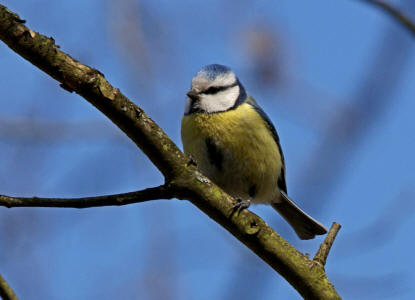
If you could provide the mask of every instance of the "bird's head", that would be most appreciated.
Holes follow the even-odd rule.
[[[192,78],[191,89],[187,94],[187,100],[185,110],[185,114],[200,113],[214,113],[226,111],[236,107],[245,100],[246,96],[245,90],[232,70],[225,66],[217,64],[212,64],[204,67]]]

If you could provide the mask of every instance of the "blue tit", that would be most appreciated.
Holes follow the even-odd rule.
[[[271,204],[292,227],[300,239],[311,239],[318,235],[328,233],[326,228],[299,208],[287,195],[284,158],[276,129],[266,114],[251,96],[247,95],[246,91],[233,71],[224,65],[213,64],[204,67],[192,78],[191,89],[187,94],[185,110],[181,125],[181,136],[185,153],[193,158],[203,173],[226,192],[238,200],[242,207],[248,207],[251,201],[254,203]]]

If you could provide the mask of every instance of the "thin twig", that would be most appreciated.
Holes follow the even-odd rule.
[[[321,245],[320,246],[318,251],[313,259],[313,261],[320,263],[323,267],[326,263],[326,261],[331,248],[334,242],[336,236],[341,227],[341,225],[335,222],[334,221],[325,239]]]
[[[387,3],[383,1],[377,0],[361,0],[363,1],[374,5],[378,7],[383,10],[402,25],[409,30],[410,33],[415,36],[415,22],[413,21],[406,15],[390,4]]]
[[[155,200],[162,199],[170,199],[175,197],[173,191],[168,186],[163,185],[134,192],[119,194],[93,197],[73,198],[54,198],[22,197],[13,197],[0,195],[0,206],[10,207],[50,207],[73,208],[85,208],[105,206],[118,206]]]
[[[0,297],[4,300],[18,300],[18,298],[13,291],[4,278],[0,275]]]

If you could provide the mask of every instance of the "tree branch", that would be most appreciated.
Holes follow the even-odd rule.
[[[0,297],[4,300],[18,300],[17,296],[15,294],[4,278],[0,275]]]
[[[77,61],[57,48],[53,40],[33,31],[24,25],[19,16],[0,4],[0,39],[17,53],[60,82],[63,88],[78,93],[115,123],[151,160],[164,175],[167,184],[174,192],[175,197],[188,200],[221,225],[259,256],[269,265],[280,274],[306,299],[341,299],[327,278],[323,266],[309,259],[290,245],[260,218],[248,210],[244,210],[238,214],[232,214],[234,200],[204,176],[200,172],[168,137],[142,110],[106,81],[102,73]]]
[[[384,11],[391,17],[397,21],[407,29],[411,34],[415,36],[415,23],[408,16],[401,12],[396,8],[395,9],[392,5],[380,0],[361,0],[363,1],[376,6]]]
[[[118,194],[93,197],[73,198],[50,198],[28,197],[13,197],[2,195],[0,195],[0,206],[4,206],[9,208],[14,207],[49,207],[72,208],[85,208],[105,206],[118,206],[161,199],[170,199],[176,197],[172,189],[165,185],[160,186],[143,190],[127,193]]]
[[[318,251],[313,259],[313,261],[320,263],[323,267],[325,266],[328,255],[333,244],[336,236],[341,227],[341,225],[335,222],[334,222],[331,227],[325,239],[321,245],[320,246]]]

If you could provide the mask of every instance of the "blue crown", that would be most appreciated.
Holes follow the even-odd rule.
[[[206,76],[209,80],[213,80],[219,75],[228,73],[233,71],[229,68],[223,65],[217,64],[211,64],[204,67],[199,71],[197,75],[202,75]]]

